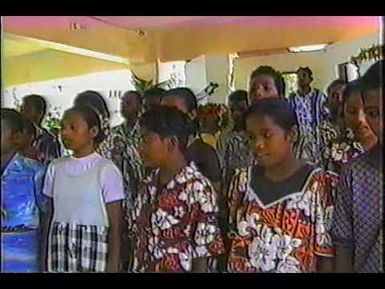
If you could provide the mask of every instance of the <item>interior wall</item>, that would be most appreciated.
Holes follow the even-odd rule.
[[[237,89],[248,89],[249,76],[254,69],[261,65],[269,65],[282,72],[289,72],[294,71],[300,66],[307,66],[311,68],[313,72],[314,78],[313,86],[319,89],[324,90],[329,83],[337,77],[337,65],[349,61],[350,57],[359,54],[361,48],[367,48],[373,45],[381,43],[379,33],[374,33],[358,39],[347,41],[341,41],[329,46],[325,52],[295,53],[289,53],[265,56],[238,58],[234,60],[234,69],[235,85]],[[364,63],[360,70],[363,73],[371,63]]]

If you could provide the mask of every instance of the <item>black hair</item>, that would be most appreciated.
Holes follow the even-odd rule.
[[[19,133],[17,132],[23,133],[24,128],[24,124],[22,115],[17,111],[15,109],[5,108],[1,108],[1,120],[6,122],[7,124],[11,129],[12,133]]]
[[[238,102],[245,101],[247,104],[248,100],[247,95],[248,95],[247,91],[243,90],[236,90],[230,94],[228,98],[229,102]]]
[[[34,138],[36,137],[37,133],[35,125],[28,119],[24,117],[23,119],[23,123],[24,127],[23,132],[29,136],[32,136]]]
[[[156,106],[146,111],[141,117],[139,123],[141,127],[160,136],[162,138],[173,137],[173,136],[178,138],[181,150],[184,151],[187,144],[187,140],[191,130],[191,124],[188,116],[184,113],[178,109],[174,107],[160,106]]]
[[[284,130],[287,132],[291,130],[294,126],[298,127],[298,123],[295,111],[293,109],[287,101],[283,99],[271,98],[266,98],[264,99],[258,100],[252,105],[248,109],[245,114],[245,119],[246,119],[252,116],[266,116],[272,118],[276,124],[280,126]]]
[[[94,139],[94,143],[97,145],[101,143],[105,138],[105,135],[103,130],[101,126],[101,123],[100,118],[97,111],[92,107],[88,105],[75,105],[75,106],[69,109],[64,112],[63,119],[66,115],[73,114],[77,114],[81,115],[84,120],[87,124],[89,128],[95,127],[95,125],[98,129],[98,133]]]
[[[135,96],[139,104],[142,105],[143,100],[141,95],[136,91],[130,90],[132,91],[127,91],[123,94],[122,99],[124,99],[127,95],[131,95]]]
[[[176,97],[183,99],[186,105],[188,113],[194,110],[197,110],[198,105],[196,96],[195,95],[191,89],[184,87],[179,87],[177,88],[173,88],[166,92],[165,96]]]
[[[384,83],[383,73],[384,65],[385,60],[380,60],[373,64],[366,72],[362,77],[362,81],[363,95],[365,96],[367,91],[372,90],[379,90],[383,89]]]
[[[359,92],[362,98],[362,81],[361,79],[357,79],[350,82],[348,82],[344,90],[343,95],[342,103],[341,116],[344,116],[344,108],[348,99],[352,96],[354,92]]]
[[[311,80],[313,80],[313,74],[312,70],[308,67],[299,67],[296,72],[297,74],[301,71],[302,71],[306,72]]]
[[[29,103],[33,106],[35,110],[44,115],[46,114],[47,107],[47,103],[43,96],[36,94],[32,94],[25,96],[23,99],[24,102],[28,102]]]
[[[154,98],[158,98],[159,96],[160,100],[165,94],[166,92],[166,90],[159,87],[157,88],[153,88],[146,90],[143,94],[143,99],[146,100]]]
[[[285,96],[285,82],[283,77],[281,73],[270,66],[260,66],[254,70],[251,75],[250,79],[250,83],[251,83],[253,79],[260,75],[267,75],[271,76],[274,80],[275,85],[280,96],[283,97]]]
[[[341,79],[337,79],[333,81],[328,85],[326,90],[328,94],[329,94],[332,87],[343,85],[347,85],[347,82],[345,80]]]
[[[89,90],[88,90],[78,94],[75,98],[74,103],[75,106],[81,106],[86,105],[90,106],[95,110],[105,119],[109,119],[110,117],[110,112],[109,112],[107,104],[105,100],[101,94],[95,91]]]

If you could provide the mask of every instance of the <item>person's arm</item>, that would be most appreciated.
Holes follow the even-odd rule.
[[[209,263],[212,258],[215,258],[225,253],[224,244],[219,227],[217,199],[216,193],[211,185],[205,182],[205,184],[200,191],[194,191],[193,194],[196,202],[192,207],[190,215],[195,217],[191,218],[192,236],[192,249],[193,253],[192,272],[196,273],[209,272]]]
[[[54,194],[53,190],[54,180],[54,165],[52,162],[48,167],[44,179],[44,184],[42,190],[42,194],[41,198],[44,198],[44,202],[40,203],[40,207],[43,213],[42,212],[40,220],[41,222],[41,234],[40,251],[41,271],[47,271],[48,269],[47,256],[48,250],[50,227],[52,221],[53,213],[53,198]]]
[[[209,270],[208,265],[208,258],[195,258],[197,259],[193,259],[192,268],[192,272],[197,273],[208,273]]]
[[[50,226],[52,221],[53,209],[53,199],[49,198],[47,202],[47,209],[42,220],[42,234],[41,247],[40,245],[41,251],[41,267],[43,272],[48,270],[47,256],[48,252],[49,236]]]
[[[332,221],[332,214],[334,209],[333,202],[333,192],[335,184],[335,176],[324,172],[322,178],[318,182],[318,189],[315,193],[315,200],[314,205],[316,206],[313,210],[315,214],[315,220],[313,229],[314,231],[314,252],[317,257],[316,264],[317,266],[316,271],[322,273],[329,273],[333,272],[334,258],[334,248],[330,234],[330,229]]]
[[[109,223],[108,240],[108,246],[107,265],[106,272],[118,272],[121,268],[122,247],[123,219],[123,201],[125,196],[124,194],[123,177],[117,166],[111,163],[103,169],[101,179],[104,201],[106,205],[107,214]]]
[[[331,236],[336,249],[335,258],[335,272],[340,273],[349,272],[353,272],[353,218],[352,213],[353,205],[351,185],[351,173],[349,167],[343,167],[339,179],[337,190],[335,196],[333,219],[331,229]]]
[[[106,205],[109,222],[108,245],[108,252],[107,265],[106,272],[111,273],[115,273],[119,272],[120,266],[121,257],[122,231],[122,219],[123,215],[122,210],[122,201],[117,201],[115,202],[109,203]]]
[[[334,258],[330,257],[317,257],[317,272],[320,273],[333,273],[334,269]]]

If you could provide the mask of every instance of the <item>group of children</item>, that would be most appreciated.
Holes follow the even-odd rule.
[[[252,73],[249,92],[237,91],[229,95],[229,110],[214,105],[199,109],[194,93],[186,88],[148,90],[143,96],[134,91],[127,91],[122,98],[121,112],[126,122],[112,129],[108,126],[109,112],[103,97],[95,91],[86,91],[76,96],[73,107],[64,112],[61,124],[61,143],[72,152],[71,156],[53,159],[48,163],[31,159],[23,144],[30,129],[25,112],[2,108],[2,173],[1,238],[2,272],[275,272],[288,273],[311,272],[382,272],[382,138],[383,60],[371,67],[363,77],[353,83],[335,82],[330,85],[326,96],[310,87],[312,74],[309,68],[299,68],[299,92],[285,99],[285,85],[282,75],[271,67],[259,67]],[[231,118],[231,128],[222,124]],[[33,121],[32,129],[40,126]]]

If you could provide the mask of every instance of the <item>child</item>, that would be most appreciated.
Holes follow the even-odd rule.
[[[349,162],[374,146],[377,142],[377,138],[371,129],[365,117],[361,90],[362,88],[361,80],[356,80],[347,84],[342,96],[342,113],[344,125],[340,129],[339,133],[336,131],[334,137],[330,137],[328,142],[325,145],[325,149],[323,152],[323,163],[327,169],[340,174],[341,165]]]
[[[122,201],[124,197],[122,176],[117,167],[110,161],[95,153],[95,148],[103,139],[103,134],[100,127],[100,121],[96,112],[90,106],[78,106],[70,109],[65,112],[62,120],[61,137],[66,148],[73,151],[73,157],[64,157],[54,161],[49,165],[43,191],[45,195],[51,198],[53,205],[53,213],[49,235],[48,268],[49,272],[117,272],[120,261],[122,212]]]
[[[190,117],[193,127],[190,133],[191,134],[188,140],[186,154],[187,161],[193,161],[204,176],[208,178],[213,184],[216,190],[219,191],[221,178],[221,174],[219,158],[214,148],[204,142],[201,138],[198,132],[199,131],[197,123],[197,101],[193,92],[187,88],[176,88],[168,91],[162,100],[162,104],[168,106],[175,107],[185,113]]]
[[[277,272],[288,273],[324,271],[331,271],[333,251],[329,231],[333,207],[330,183],[334,180],[320,169],[296,159],[293,150],[293,146],[298,136],[296,117],[294,112],[286,101],[278,99],[265,99],[257,102],[246,111],[246,129],[249,135],[249,145],[254,154],[258,164],[237,172],[233,179],[229,189],[230,226],[233,230],[231,234],[232,242],[228,265],[228,271],[233,272]]]
[[[128,237],[125,241],[124,249],[130,247],[131,230],[132,222],[131,218],[132,214],[132,207],[138,188],[138,184],[144,179],[145,171],[143,164],[136,147],[130,139],[120,133],[112,131],[109,124],[110,114],[105,100],[102,95],[95,91],[86,91],[77,95],[74,101],[74,105],[85,105],[90,106],[96,110],[102,120],[101,123],[102,129],[105,135],[105,139],[100,143],[96,150],[96,152],[106,159],[112,160],[114,164],[118,167],[123,176],[124,189],[126,198],[124,203],[126,220],[125,224],[127,228],[124,229],[125,233],[123,234]],[[128,263],[131,263],[130,256],[131,254],[127,254]],[[125,264],[124,267],[130,267],[130,264]]]
[[[208,272],[207,263],[209,257],[215,257],[223,253],[223,244],[218,227],[218,208],[216,202],[216,192],[208,180],[197,169],[193,163],[188,164],[184,154],[186,147],[186,139],[189,133],[190,125],[187,115],[175,108],[161,106],[146,110],[140,121],[141,130],[143,135],[143,143],[139,149],[145,164],[152,168],[156,168],[144,182],[135,205],[136,234],[135,251],[138,272]]]
[[[1,173],[2,171],[1,181],[1,272],[23,273],[40,271],[40,258],[39,253],[41,250],[40,235],[41,231],[40,212],[45,210],[45,200],[42,194],[42,189],[45,167],[41,164],[16,153],[20,144],[23,132],[23,120],[21,116],[17,111],[12,109],[1,108]]]
[[[383,71],[384,61],[382,60],[373,65],[362,78],[364,109],[366,117],[371,128],[378,138],[379,142],[366,153],[354,160],[342,170],[336,198],[332,232],[333,240],[336,246],[336,272],[355,272],[378,273],[383,272],[383,247],[382,242],[383,214],[383,173],[382,169],[383,151],[383,119],[381,102],[384,96],[383,91]]]
[[[285,95],[285,83],[283,78],[281,74],[270,66],[260,66],[253,71],[250,78],[249,89],[249,103],[251,104],[256,101],[260,99],[267,98],[283,98]]]

